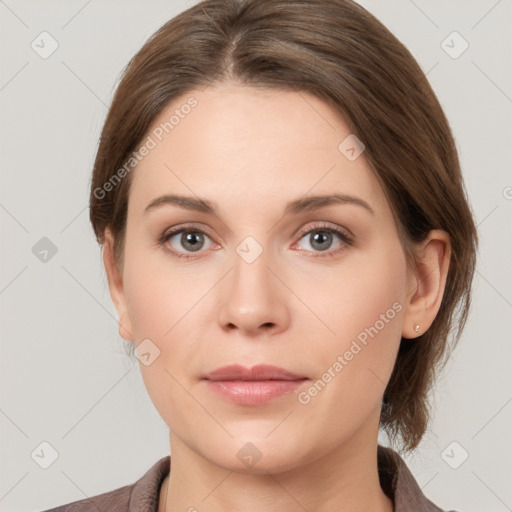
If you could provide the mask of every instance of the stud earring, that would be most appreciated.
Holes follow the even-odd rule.
[[[414,332],[417,333],[419,331],[420,327],[419,323],[418,326],[417,324],[414,328]]]

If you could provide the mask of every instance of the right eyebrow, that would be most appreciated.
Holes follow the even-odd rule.
[[[152,210],[157,209],[165,205],[175,205],[190,210],[213,214],[216,214],[217,206],[215,203],[202,199],[196,198],[191,196],[169,195],[165,195],[157,198],[147,205],[144,211],[146,213]]]

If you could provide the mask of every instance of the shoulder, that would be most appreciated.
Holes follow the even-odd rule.
[[[395,512],[406,512],[413,510],[416,512],[458,512],[456,511],[445,511],[434,504],[425,496],[405,462],[399,454],[393,450],[379,445],[378,450],[378,459],[379,475],[382,487],[386,494],[394,500],[394,508]]]
[[[170,456],[166,456],[157,461],[141,478],[134,483],[114,490],[49,509],[43,512],[98,512],[98,510],[107,510],[110,512],[155,512],[157,508],[160,489],[162,482],[169,472],[170,468]]]
[[[112,491],[66,504],[44,511],[45,512],[96,512],[99,510],[108,510],[114,512],[129,511],[129,502],[132,491],[135,484],[131,484]]]

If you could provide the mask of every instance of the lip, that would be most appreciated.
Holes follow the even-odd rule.
[[[239,365],[230,365],[219,368],[203,376],[209,389],[223,398],[240,405],[256,405],[265,403],[292,392],[309,379],[304,376],[296,374],[275,366],[260,364],[249,369]]]
[[[297,380],[306,378],[305,376],[292,373],[276,366],[261,364],[252,367],[250,369],[240,365],[229,365],[218,368],[204,375],[202,378],[213,381],[229,381],[233,380],[252,381],[275,380]]]

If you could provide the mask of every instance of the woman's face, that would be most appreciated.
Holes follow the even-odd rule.
[[[135,169],[129,199],[120,300],[116,305],[128,338],[135,341],[143,377],[153,403],[169,427],[175,443],[220,466],[231,470],[256,472],[289,470],[351,445],[376,439],[382,396],[393,367],[406,318],[405,301],[413,284],[389,206],[380,187],[343,120],[326,104],[308,93],[257,89],[231,85],[218,85],[185,95],[164,110],[144,138],[149,151]],[[234,375],[205,378],[214,369],[236,364],[249,369],[259,364],[282,368],[296,377],[260,373],[240,383]],[[165,201],[164,196],[186,196],[187,202]],[[203,199],[212,209],[197,206]]]

